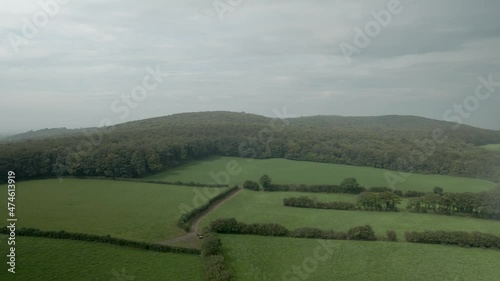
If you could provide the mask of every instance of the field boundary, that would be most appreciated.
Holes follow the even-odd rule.
[[[189,229],[185,235],[167,240],[156,242],[163,245],[181,242],[192,239],[198,239],[195,234],[198,234],[201,221],[215,210],[224,203],[228,201],[238,195],[243,189],[238,187],[234,187],[224,193],[222,193],[215,197],[202,207],[195,209],[191,212],[185,215],[188,216],[194,216],[182,223],[189,224]],[[180,221],[183,219],[182,217],[178,220]],[[196,212],[196,214],[193,213]]]
[[[21,228],[16,230],[16,235],[20,236],[45,238],[69,240],[91,242],[115,245],[117,246],[133,248],[152,251],[180,254],[200,255],[201,251],[197,249],[171,246],[145,242],[135,241],[119,238],[112,237],[108,235],[107,236],[103,236],[81,233],[75,233],[63,231],[44,231],[32,228]],[[0,234],[9,235],[10,231],[7,227],[0,227]]]

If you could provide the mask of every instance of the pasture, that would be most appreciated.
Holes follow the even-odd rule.
[[[500,152],[500,144],[491,144],[483,146],[484,148],[489,150],[494,151]]]
[[[191,281],[202,280],[202,267],[201,258],[194,255],[163,253],[142,250],[97,243],[54,239],[26,237],[16,237],[16,274],[7,272],[5,264],[0,272],[0,280],[24,281],[36,281],[71,280],[75,281],[144,280],[159,281],[168,280]],[[4,258],[8,253],[3,245],[7,245],[7,235],[0,235],[0,242],[2,246],[1,254]]]
[[[252,180],[256,181],[264,174],[268,174],[275,183],[306,184],[339,184],[344,178],[355,177],[360,184],[367,187],[378,186],[389,186],[386,177],[386,173],[398,174],[397,172],[375,168],[321,163],[298,161],[283,159],[249,159],[233,157],[213,157],[204,160],[196,161],[150,176],[149,179],[175,181],[179,180],[187,182],[192,181],[206,183],[216,183],[216,179],[225,184],[227,179],[230,184],[241,184],[246,180]],[[492,189],[496,185],[491,182],[478,179],[438,175],[411,174],[403,181],[395,184],[395,189],[403,190],[431,191],[436,186],[444,187],[445,192],[478,192]]]
[[[321,240],[231,235],[221,235],[225,255],[228,263],[235,273],[237,281],[312,280],[332,280],[355,281],[363,280],[382,281],[398,281],[402,280],[423,281],[453,281],[464,280],[487,281],[496,281],[500,275],[500,268],[497,263],[500,258],[500,251],[477,249],[469,249],[447,246],[388,242],[330,241]]]
[[[387,230],[396,230],[399,239],[403,238],[404,231],[442,230],[449,231],[477,231],[495,234],[500,233],[500,221],[454,216],[402,212],[353,211],[328,210],[287,207],[283,206],[282,198],[293,196],[301,196],[305,195],[314,197],[321,201],[349,201],[353,202],[357,199],[355,195],[282,192],[257,192],[245,190],[237,196],[224,204],[212,213],[202,222],[202,226],[208,226],[209,222],[218,218],[234,217],[238,220],[247,223],[278,223],[292,230],[301,227],[313,227],[325,230],[346,231],[353,226],[371,224],[377,235],[385,235]]]
[[[105,180],[99,180],[66,178],[61,183],[56,179],[44,180],[22,181],[17,182],[16,213],[18,218],[23,227],[31,227],[43,230],[64,230],[70,232],[76,232],[103,235],[110,235],[114,237],[140,241],[154,242],[182,235],[185,232],[177,227],[176,223],[181,214],[181,210],[198,207],[207,200],[223,190],[222,188],[196,188],[192,187]],[[6,185],[2,185],[0,189],[2,196],[0,203],[0,208],[6,210]],[[5,211],[2,218],[7,215]]]

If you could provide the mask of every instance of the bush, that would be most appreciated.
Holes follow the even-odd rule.
[[[284,198],[283,201],[284,206],[296,207],[309,208],[328,209],[343,210],[355,210],[356,206],[352,203],[348,202],[337,201],[327,202],[319,202],[314,199],[310,198],[306,196],[302,196],[300,197],[296,197]]]
[[[203,258],[204,264],[204,279],[207,281],[229,281],[233,280],[233,276],[232,272],[227,269],[225,263],[224,257],[222,255],[222,244],[219,238],[214,236],[209,233],[203,240],[201,254]]]
[[[397,235],[395,231],[393,230],[388,230],[386,234],[387,236],[388,241],[391,241],[396,242],[397,240]]]
[[[250,180],[246,180],[243,185],[243,188],[248,189],[248,190],[259,191],[260,188],[258,183]]]
[[[444,231],[426,231],[422,232],[405,232],[405,241],[415,243],[442,244],[452,245],[456,245],[464,247],[474,247],[493,248],[500,249],[500,237],[490,234],[475,232],[470,233],[459,231],[446,232]]]
[[[348,233],[349,240],[363,240],[372,241],[376,240],[376,237],[374,232],[371,226],[369,225],[364,225],[366,226],[361,226],[351,227],[348,232],[347,235]]]
[[[221,240],[217,237],[210,235],[204,237],[203,242],[201,249],[201,254],[202,256],[206,256],[217,255],[221,253],[221,244],[222,246]]]

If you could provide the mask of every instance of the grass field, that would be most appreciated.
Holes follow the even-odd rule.
[[[450,230],[477,231],[495,234],[500,233],[500,221],[464,217],[400,212],[350,211],[328,210],[284,207],[282,201],[284,197],[307,195],[315,197],[322,201],[353,201],[357,197],[350,195],[318,194],[283,192],[272,193],[268,192],[255,192],[245,190],[233,199],[225,203],[211,214],[202,222],[202,226],[207,226],[209,222],[217,218],[234,217],[241,221],[248,223],[261,222],[281,224],[290,229],[294,229],[302,227],[314,227],[326,230],[330,229],[340,231],[347,231],[351,226],[370,224],[378,235],[385,235],[387,230],[394,230],[398,233],[398,237],[402,240],[404,231],[443,230]]]
[[[485,148],[489,150],[496,151],[500,152],[500,144],[489,144],[491,145],[482,146]]]
[[[61,182],[54,180],[21,181],[17,183],[16,211],[19,224],[24,227],[32,227],[44,230],[64,230],[70,232],[78,232],[103,235],[108,234],[115,237],[144,241],[157,241],[181,235],[185,232],[176,227],[176,222],[182,213],[178,206],[182,204],[190,208],[196,207],[203,203],[202,196],[208,190],[206,198],[214,196],[224,189],[194,188],[183,186],[175,186],[105,180],[93,180],[65,179]],[[0,209],[6,210],[7,196],[6,185],[2,185],[0,189],[1,194],[0,203]],[[2,218],[8,214],[4,211]]]
[[[316,239],[301,239],[230,235],[222,235],[222,239],[225,256],[236,275],[236,281],[312,280],[375,281],[399,281],[403,280],[422,281],[497,281],[500,274],[498,263],[500,259],[500,251],[479,249],[468,249],[448,246],[383,242],[337,241],[322,241],[328,243],[332,243],[332,247],[323,247]],[[298,272],[293,274],[294,266]],[[330,249],[330,254],[326,249]]]
[[[3,261],[0,272],[0,280],[52,281],[57,280],[90,281],[100,280],[105,281],[113,280],[117,281],[134,280],[156,280],[160,281],[167,280],[182,280],[191,281],[202,280],[202,266],[200,256],[162,253],[96,243],[28,237],[16,237],[16,274],[7,272],[7,264]],[[6,235],[0,235],[1,250],[2,260],[6,260],[7,246]]]
[[[247,179],[256,180],[264,174],[268,174],[275,183],[314,184],[339,184],[344,178],[355,177],[363,186],[388,186],[385,174],[388,170],[364,167],[297,161],[282,159],[271,159],[261,160],[227,157],[214,157],[200,161],[196,161],[149,177],[151,179],[175,181],[176,180],[201,182],[206,183],[215,182],[211,175],[217,176],[224,181],[228,178],[231,184],[240,184]],[[406,190],[432,191],[433,187],[438,186],[442,187],[448,192],[476,192],[488,190],[496,186],[491,182],[477,179],[447,176],[413,174],[404,181],[395,185],[396,189]],[[238,166],[232,168],[231,163]]]

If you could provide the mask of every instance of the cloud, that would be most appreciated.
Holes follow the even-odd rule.
[[[2,123],[0,131],[21,131],[49,127],[75,127],[96,126],[101,118],[117,118],[111,108],[111,102],[122,95],[129,94],[136,85],[140,85],[148,67],[160,66],[162,71],[171,74],[128,116],[130,120],[188,111],[209,110],[245,111],[271,116],[273,108],[287,107],[295,115],[339,114],[346,115],[411,114],[440,119],[446,109],[473,93],[478,77],[500,72],[500,22],[497,18],[500,2],[493,0],[400,1],[405,9],[360,53],[354,56],[348,66],[338,45],[342,42],[352,42],[355,27],[362,27],[373,18],[370,12],[384,9],[390,0],[362,1],[307,1],[247,0],[226,14],[223,21],[218,18],[211,1],[199,0],[173,1],[70,1],[42,28],[15,54],[8,40],[10,33],[22,34],[23,18],[30,19],[41,9],[37,1],[12,1],[3,5],[0,15],[0,98],[10,105],[0,112],[0,120],[8,120],[15,116],[16,122]],[[500,104],[500,98],[496,94],[466,122],[478,126],[500,129],[500,114],[496,109]]]

